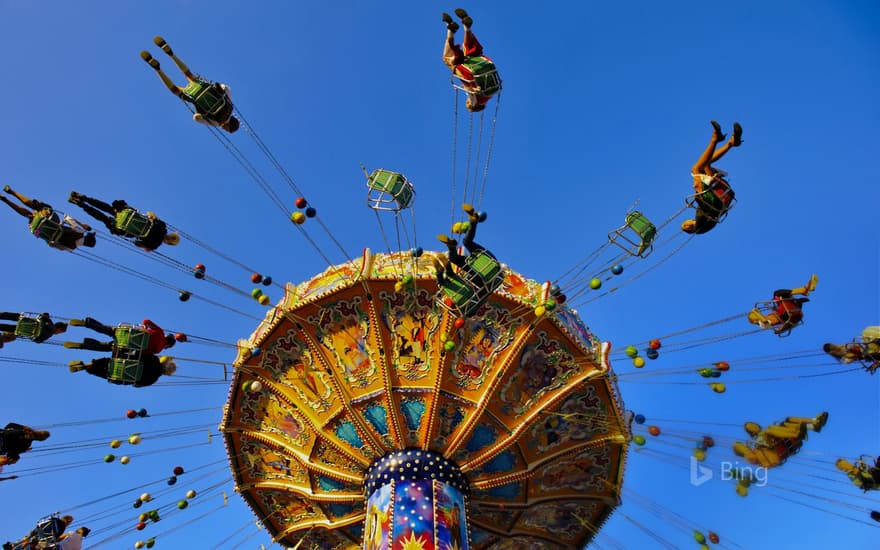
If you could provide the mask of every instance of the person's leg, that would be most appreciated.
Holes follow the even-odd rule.
[[[4,324],[0,324],[0,332],[6,333],[10,333],[14,334],[15,331],[17,327],[16,325],[12,325],[3,323]]]
[[[807,284],[801,287],[798,287],[789,291],[789,296],[794,295],[800,295],[807,296],[815,289],[817,285],[818,279],[817,275],[813,274]]]
[[[171,57],[174,62],[177,66],[184,74],[189,79],[193,81],[196,77],[190,70],[185,63],[184,63],[176,56],[171,48],[161,36],[156,36],[153,40],[155,44],[163,50],[167,55]]]
[[[734,129],[733,134],[730,139],[725,142],[722,146],[715,151],[711,159],[710,164],[711,164],[725,155],[731,147],[738,147],[742,142],[741,135],[742,137],[742,126],[738,123],[734,123]]]
[[[153,58],[149,52],[141,51],[141,58],[151,66],[155,70],[167,89],[176,96],[182,99],[185,97],[181,88],[176,85],[161,69],[159,62]]]
[[[97,208],[95,208],[87,204],[77,203],[85,212],[97,220],[101,222],[112,232],[116,231],[115,222],[115,218],[109,216]]]
[[[86,317],[83,321],[83,326],[84,326],[94,331],[111,337],[115,337],[115,328],[104,324],[90,317]]]
[[[64,347],[70,349],[84,349],[93,351],[108,352],[113,351],[113,342],[103,342],[90,338],[84,338],[82,342],[64,342]]]
[[[0,319],[5,320],[18,321],[20,317],[20,314],[15,312],[0,312]]]
[[[5,197],[0,195],[0,201],[5,203],[16,212],[22,216],[30,220],[33,216],[33,212],[21,206],[14,203]]]
[[[717,144],[725,138],[724,134],[721,132],[720,125],[715,121],[711,121],[713,128],[713,133],[708,145],[692,168],[690,173],[697,175],[704,174],[711,176],[715,174],[710,165],[712,161]],[[695,186],[699,185],[695,175]]]
[[[79,200],[83,203],[90,205],[99,210],[107,214],[112,215],[116,214],[117,210],[114,206],[98,199],[90,197],[83,195],[79,195]]]
[[[459,267],[463,267],[465,264],[465,257],[460,254],[457,249],[458,245],[457,241],[443,234],[437,236],[437,238],[447,246],[448,252],[448,258],[450,262]]]
[[[462,45],[465,56],[481,56],[483,53],[483,47],[469,27],[465,26],[465,30],[464,39]]]
[[[447,36],[444,44],[443,57],[444,63],[452,70],[463,61],[464,55],[460,47],[455,44],[454,37],[455,32],[458,28],[457,24],[451,21],[447,26]]]
[[[465,203],[462,207],[469,217],[469,227],[463,239],[462,243],[471,254],[486,250],[483,246],[475,242],[474,239],[479,221],[479,217],[472,205]]]
[[[84,370],[92,375],[106,379],[109,373],[110,358],[104,358],[96,359],[91,362],[84,365],[81,364],[77,365],[77,370]],[[75,364],[71,364],[71,371],[74,371]]]

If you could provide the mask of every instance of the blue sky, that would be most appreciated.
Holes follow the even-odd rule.
[[[660,221],[679,209],[690,190],[689,169],[710,136],[709,120],[743,124],[745,144],[717,164],[728,171],[740,202],[725,222],[622,290],[578,308],[587,325],[616,348],[746,311],[777,288],[799,286],[815,271],[821,282],[806,310],[806,323],[785,340],[762,333],[664,355],[647,367],[659,369],[820,349],[824,341],[846,341],[880,319],[880,258],[874,206],[880,196],[872,164],[878,158],[880,9],[871,1],[748,1],[738,2],[563,2],[550,6],[520,2],[485,2],[470,6],[475,32],[501,71],[504,87],[483,208],[490,213],[479,239],[512,268],[537,280],[551,280],[602,243],[637,198],[646,214]],[[433,2],[332,3],[268,2],[39,3],[2,0],[0,26],[3,119],[0,134],[0,181],[77,215],[65,197],[74,190],[105,199],[123,198],[280,281],[301,281],[326,268],[326,263],[207,131],[196,124],[137,55],[148,48],[180,83],[184,79],[150,39],[161,33],[195,72],[230,84],[236,104],[295,180],[348,254],[384,247],[373,213],[366,208],[360,163],[405,172],[417,187],[416,217],[420,245],[438,249],[434,234],[448,230],[454,94],[440,57],[445,31],[438,15],[458,6]],[[673,511],[745,548],[830,547],[869,548],[877,529],[826,512],[865,517],[831,502],[790,492],[812,493],[814,483],[858,497],[833,468],[810,468],[811,462],[880,451],[879,379],[860,372],[805,379],[783,359],[755,378],[789,379],[731,385],[725,395],[715,395],[688,374],[667,379],[681,384],[635,383],[627,360],[615,362],[626,407],[654,418],[710,423],[660,425],[669,433],[707,430],[721,437],[741,436],[738,423],[830,411],[829,425],[780,471],[779,488],[738,498],[729,482],[692,487],[687,479],[687,449],[650,442],[670,460],[632,451],[624,487],[663,505],[659,517],[630,499],[606,525],[601,547],[649,548],[659,544],[634,527],[625,514],[677,545],[694,544],[663,515]],[[39,516],[166,477],[175,464],[196,467],[224,459],[219,437],[206,446],[208,429],[216,429],[227,387],[213,384],[130,389],[114,387],[65,368],[2,363],[7,388],[0,419],[36,425],[119,417],[130,407],[165,412],[209,408],[202,412],[53,429],[52,445],[184,427],[181,437],[145,441],[132,453],[181,447],[133,459],[129,466],[102,463],[0,483],[4,505],[0,534],[10,539],[28,530]],[[195,300],[184,304],[170,291],[47,247],[28,234],[24,219],[0,207],[2,249],[9,264],[0,273],[3,311],[50,311],[66,318],[90,315],[108,323],[154,320],[162,326],[226,342],[251,334],[254,320]],[[160,538],[164,548],[253,547],[269,543],[265,532],[250,536],[252,514],[226,482],[230,505]],[[95,253],[258,317],[258,305],[103,241]],[[187,264],[205,263],[210,274],[248,290],[247,274],[187,242],[167,253]],[[61,363],[90,354],[18,341],[0,351],[1,356]],[[208,493],[205,503],[112,543],[128,545],[222,506],[222,497]],[[4,471],[101,459],[104,447],[30,456]],[[295,197],[242,132],[233,137],[290,205]],[[174,349],[182,357],[231,362],[228,349],[191,344]],[[218,366],[181,362],[181,376],[222,377]],[[119,513],[94,525],[134,521],[128,495],[119,497]],[[318,244],[334,263],[345,259],[327,236],[315,231]],[[720,335],[748,330],[745,320],[717,329]],[[222,472],[192,485],[198,489],[230,477]],[[773,496],[806,501],[821,511]]]

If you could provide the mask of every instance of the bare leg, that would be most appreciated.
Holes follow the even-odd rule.
[[[14,203],[5,197],[0,196],[0,200],[10,206],[11,208],[22,216],[30,220],[33,216],[33,212],[25,208]]]
[[[714,174],[714,172],[710,166],[714,156],[715,150],[717,145],[724,137],[716,123],[713,123],[713,134],[707,147],[693,166],[691,170],[692,174],[705,174],[710,176]],[[695,179],[695,187],[699,184]]]
[[[155,70],[167,89],[177,97],[183,97],[182,89],[180,88],[161,70],[159,62],[152,57],[147,51],[141,51],[140,56],[146,62]]]
[[[35,210],[46,208],[51,208],[51,206],[38,200],[33,199],[29,198],[14,190],[8,185],[4,187],[4,191],[14,196],[25,205]]]
[[[454,31],[450,28],[447,32],[447,37],[444,44],[443,57],[444,63],[452,70],[462,61],[464,56],[462,50],[454,43]]]
[[[174,62],[177,66],[185,75],[190,80],[195,80],[196,76],[192,73],[186,64],[176,56],[171,48],[161,36],[156,36],[154,39],[154,43],[164,51],[167,55],[171,57]]]

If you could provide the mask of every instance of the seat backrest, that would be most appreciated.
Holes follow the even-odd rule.
[[[226,103],[225,94],[218,94],[214,88],[213,83],[199,79],[189,81],[183,92],[186,96],[193,100],[198,109],[209,115],[214,115],[218,113],[225,107]]]
[[[115,328],[114,339],[117,348],[123,348],[128,350],[141,351],[145,350],[148,346],[149,342],[149,334],[141,329],[126,325]]]
[[[115,221],[116,227],[131,236],[141,238],[146,236],[149,232],[152,226],[152,220],[146,216],[131,208],[126,208],[116,214]]]
[[[110,362],[107,379],[111,382],[125,384],[135,384],[140,378],[142,373],[143,365],[140,360],[130,359],[113,358]]]
[[[501,82],[497,72],[497,68],[493,62],[484,56],[466,57],[462,64],[470,71],[473,76],[471,82],[480,88],[477,91],[480,95],[487,96],[493,95],[499,91],[501,86]]]
[[[35,212],[33,217],[29,225],[31,232],[37,237],[50,243],[54,243],[59,241],[63,235],[63,228],[61,220],[55,220],[55,213],[50,210],[45,209],[40,211]]]

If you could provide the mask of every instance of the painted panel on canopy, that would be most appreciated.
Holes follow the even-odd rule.
[[[338,289],[343,288],[354,283],[359,276],[362,261],[360,258],[350,262],[330,267],[314,277],[299,284],[292,288],[289,284],[282,303],[282,308],[288,311],[320,298]]]
[[[488,409],[511,429],[521,426],[523,418],[534,410],[539,408],[584,373],[595,368],[591,361],[585,361],[585,357],[576,355],[579,351],[569,346],[562,334],[552,323],[543,322],[522,349],[520,354],[508,368],[498,387],[497,398],[490,401]]]
[[[531,478],[529,489],[529,498],[564,497],[608,496],[614,494],[617,477],[614,471],[618,464],[619,447],[606,446],[587,448],[537,468]]]
[[[311,472],[310,481],[312,490],[315,494],[332,495],[336,497],[343,495],[356,495],[358,500],[362,500],[363,496],[363,488],[362,484],[338,479],[315,472]]]
[[[524,304],[529,305],[531,309],[537,306],[542,295],[542,286],[539,282],[529,279],[518,273],[510,269],[505,269],[505,276],[501,286],[495,292],[506,295]]]
[[[526,319],[511,312],[511,308],[515,308],[515,304],[492,299],[484,305],[483,315],[467,319],[463,327],[456,332],[456,347],[443,378],[441,388],[476,402],[485,394],[498,371],[510,357],[509,347],[519,333],[527,329]],[[523,310],[527,315],[531,315],[530,310]]]
[[[308,454],[311,445],[314,439],[313,434],[304,420],[292,411],[292,407],[286,403],[264,386],[262,390],[257,392],[253,391],[248,392],[242,391],[233,399],[231,408],[236,414],[230,418],[224,429],[245,429],[273,436],[273,440],[283,442],[286,446],[299,452]],[[242,375],[238,380],[245,379]]]
[[[427,414],[428,401],[431,397],[430,393],[426,391],[407,391],[401,389],[395,391],[394,397],[399,407],[399,415],[402,421],[401,429],[404,431],[404,438],[407,446],[412,447],[417,447],[421,445],[421,440],[420,436],[423,426],[427,420]]]
[[[316,442],[310,461],[324,467],[325,470],[337,472],[341,473],[348,477],[354,475],[362,479],[363,475],[364,465],[354,460],[326,441],[320,439]]]
[[[546,540],[523,536],[518,536],[514,537],[501,539],[490,547],[493,550],[568,550],[573,547],[567,545],[552,543]]]
[[[490,448],[499,440],[509,437],[510,434],[508,429],[487,414],[483,414],[468,436],[465,442],[459,447],[454,456],[455,461],[460,465],[464,466],[470,457]]]
[[[613,414],[613,404],[602,380],[581,382],[567,396],[537,417],[522,434],[519,439],[519,444],[528,462],[535,463],[549,456],[560,453],[595,439],[619,433],[621,428],[617,424],[618,420]]]
[[[475,404],[465,401],[446,392],[441,392],[436,408],[435,425],[429,441],[429,448],[440,453],[445,450],[451,437],[462,425],[463,421],[471,415],[476,408]]]
[[[376,327],[370,326],[369,305],[364,287],[359,285],[333,296],[332,300],[323,302],[320,308],[314,311],[310,311],[306,318],[306,330],[310,331],[315,341],[319,345],[334,375],[341,385],[352,398],[357,398],[383,388],[381,351],[382,347]]]
[[[307,469],[294,457],[284,451],[264,442],[241,435],[230,448],[230,454],[234,453],[239,457],[238,464],[238,484],[243,485],[266,481],[283,482],[291,486],[291,489],[308,493],[310,488],[309,474]]]
[[[350,405],[363,420],[362,424],[370,430],[376,439],[382,442],[388,450],[396,447],[391,432],[391,424],[392,420],[386,406],[384,396],[380,396],[375,398],[364,400]]]
[[[318,548],[322,550],[361,550],[361,545],[356,543],[351,540],[344,534],[335,530],[327,530],[319,527],[315,527],[306,536],[301,539],[295,536],[285,537],[286,545],[291,548],[295,548],[300,541],[299,548],[305,549]]]
[[[481,525],[487,526],[496,532],[506,533],[514,524],[519,514],[519,510],[507,509],[502,509],[496,506],[490,506],[472,499],[469,503],[469,517],[473,526],[471,531],[474,533],[478,530],[475,528]]]
[[[442,312],[435,307],[434,299],[435,291],[421,287],[398,293],[389,288],[377,291],[378,300],[376,304],[379,309],[379,316],[386,334],[390,349],[386,349],[386,357],[393,369],[392,382],[395,386],[407,385],[428,386],[434,378],[434,370],[440,359],[439,350],[443,347],[439,340]]]
[[[274,528],[276,534],[306,522],[321,521],[326,521],[326,517],[319,507],[306,497],[277,489],[266,489],[254,488],[248,492],[264,512],[264,523],[270,523]]]
[[[468,471],[468,476],[471,481],[475,483],[489,479],[495,479],[518,472],[524,472],[529,468],[529,464],[524,460],[519,448],[515,445],[511,445],[498,452],[493,453],[492,457],[479,465],[477,468]]]
[[[348,452],[358,454],[368,461],[370,461],[376,457],[376,452],[372,447],[361,431],[359,426],[354,423],[348,416],[341,416],[324,426],[323,432],[335,435],[336,440],[342,442]]]
[[[342,403],[335,394],[328,374],[324,372],[319,361],[306,342],[293,328],[283,333],[279,331],[266,341],[260,366],[267,376],[283,388],[285,398],[291,401],[303,412],[312,418],[315,424],[320,425],[342,409]]]
[[[557,540],[569,547],[576,547],[579,541],[589,538],[589,531],[582,523],[590,525],[604,513],[607,505],[602,503],[569,501],[558,503],[542,503],[530,507],[521,514],[514,528],[518,532],[531,532],[553,540]]]

